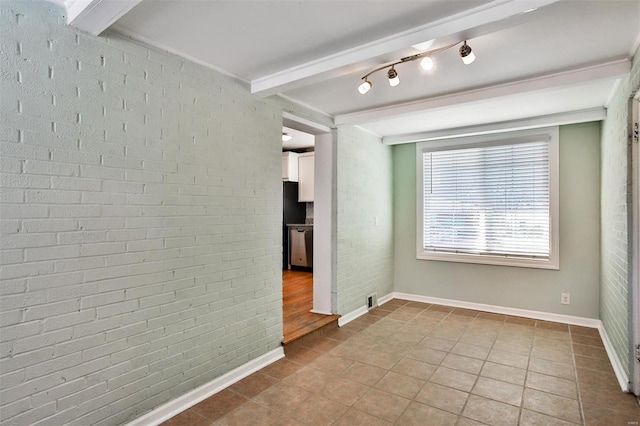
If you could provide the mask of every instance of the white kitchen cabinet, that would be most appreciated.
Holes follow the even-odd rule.
[[[298,179],[299,184],[298,189],[298,202],[314,202],[314,161],[315,157],[313,152],[309,153],[298,154]]]
[[[298,182],[299,178],[298,153],[293,152],[282,152],[282,180],[292,182]]]

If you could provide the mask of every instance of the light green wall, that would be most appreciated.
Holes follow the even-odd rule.
[[[393,291],[393,266],[392,155],[391,148],[382,144],[380,139],[355,127],[349,126],[338,129],[337,154],[337,301],[338,313],[342,315],[347,314],[365,306],[366,296],[375,292],[381,297]]]
[[[416,189],[415,144],[396,145],[393,150],[394,190],[394,244],[395,248],[394,279],[395,291],[433,297],[591,318],[599,318],[599,140],[600,124],[590,123],[560,127],[560,271],[537,269],[416,260]],[[571,305],[560,305],[560,293],[571,293]]]

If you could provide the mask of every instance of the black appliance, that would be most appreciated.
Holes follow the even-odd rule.
[[[305,223],[306,215],[306,204],[298,202],[298,182],[283,182],[283,229],[282,233],[283,237],[283,270],[288,269],[289,249],[289,234],[287,224],[300,224]]]

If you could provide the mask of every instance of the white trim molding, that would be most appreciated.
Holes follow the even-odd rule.
[[[363,304],[363,306],[342,316],[338,319],[338,323],[339,327],[345,326],[345,325],[354,320],[367,313],[368,311],[367,306]],[[381,306],[394,298],[394,293],[390,293],[377,299],[377,306]]]
[[[597,319],[565,315],[546,312],[529,310],[492,305],[448,299],[394,292],[394,298],[404,300],[435,304],[447,306],[474,310],[507,315],[561,323],[580,326],[597,329],[600,327],[601,321]]]
[[[364,304],[363,306],[342,316],[338,319],[338,326],[341,327],[358,318],[367,313],[368,311],[367,307]]]
[[[200,402],[259,370],[284,357],[284,349],[280,347],[246,363],[211,381],[183,395],[160,406],[142,416],[135,419],[127,424],[127,426],[154,426],[158,425]]]
[[[600,322],[598,329],[600,336],[605,348],[607,354],[610,361],[619,384],[623,392],[629,392],[629,378],[625,372],[621,361],[614,349],[612,344],[607,334],[603,324]]]

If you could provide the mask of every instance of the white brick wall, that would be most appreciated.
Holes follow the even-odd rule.
[[[1,105],[0,124],[0,279],[0,425],[121,424],[280,345],[282,333],[281,292],[281,195],[280,164],[281,100],[253,98],[243,85],[182,59],[131,41],[113,32],[94,38],[65,26],[61,11],[50,3],[1,1],[0,30]]]
[[[337,296],[338,313],[343,315],[365,306],[367,295],[376,292],[379,298],[393,291],[392,163],[391,148],[382,144],[381,140],[355,127],[338,128],[337,160]]]
[[[629,100],[640,87],[640,49],[635,54],[633,68],[629,77],[622,79],[608,107],[607,117],[602,126],[601,165],[601,282],[600,303],[601,319],[613,346],[625,369],[626,375],[630,375],[630,366],[632,355],[629,324],[631,316],[630,236],[629,229],[631,210],[631,191],[630,162],[631,142],[628,130],[629,111]]]

